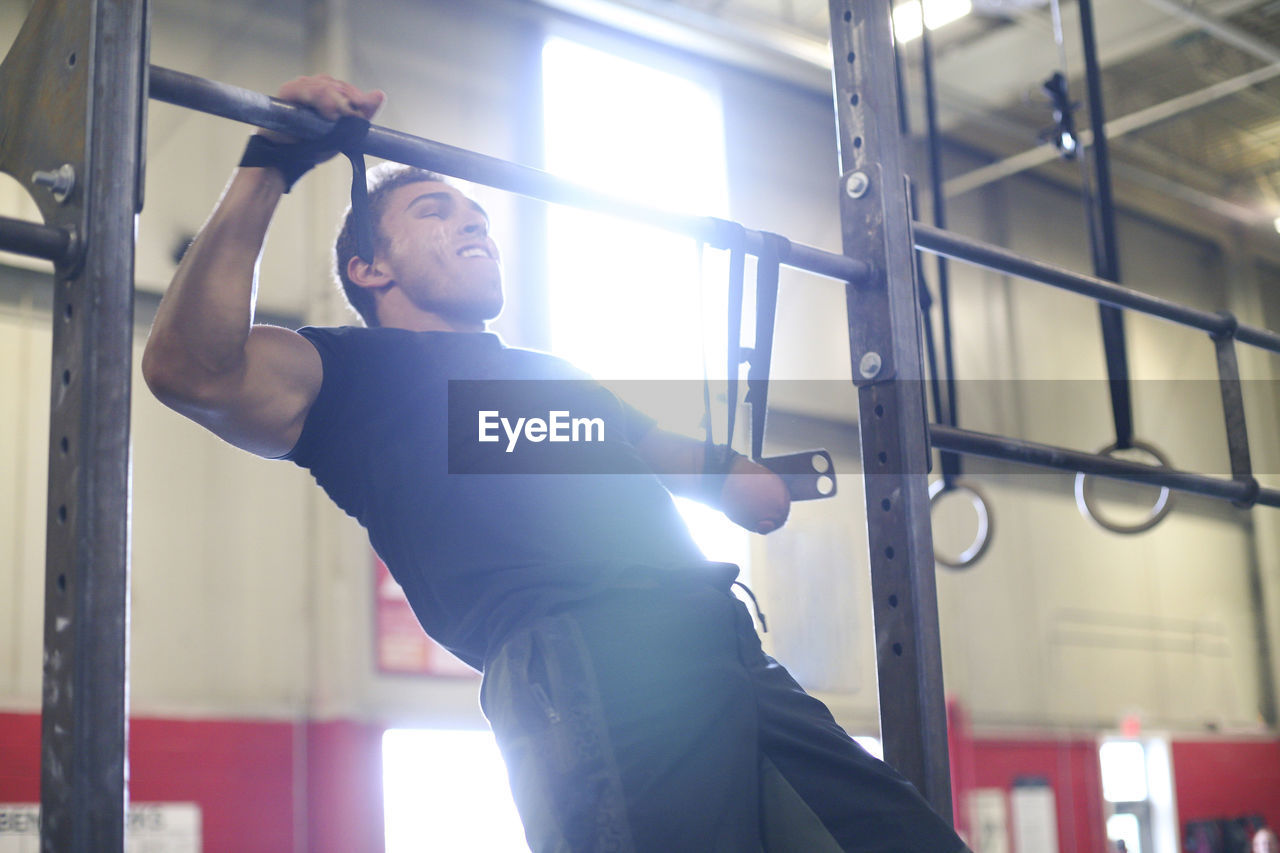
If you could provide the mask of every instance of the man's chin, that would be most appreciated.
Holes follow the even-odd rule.
[[[478,323],[482,324],[497,318],[501,313],[504,306],[504,300],[502,296],[492,299],[478,300],[470,302],[455,302],[431,304],[424,307],[433,313],[467,324]]]

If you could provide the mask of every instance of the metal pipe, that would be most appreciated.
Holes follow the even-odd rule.
[[[718,248],[728,248],[718,242],[720,230],[714,218],[672,213],[629,202],[565,180],[536,169],[374,125],[362,145],[366,154],[437,172],[536,199],[606,213],[698,239]],[[152,66],[150,94],[152,98],[206,113],[302,137],[316,137],[327,131],[332,124],[309,110],[258,93],[157,66]],[[801,244],[792,244],[785,264],[847,282],[864,282],[870,275],[869,265],[844,255]],[[757,257],[764,248],[764,232],[745,229],[745,250]]]
[[[1248,483],[1143,464],[1024,440],[997,436],[935,424],[930,426],[930,437],[934,446],[946,450],[1070,472],[1078,472],[1233,501],[1246,501],[1252,489]],[[1280,508],[1280,489],[1261,488],[1255,503]]]
[[[9,251],[56,262],[65,258],[72,243],[71,233],[63,228],[51,226],[0,216],[0,250]]]
[[[1231,320],[1220,315],[1188,307],[1093,277],[1024,257],[998,247],[919,223],[915,227],[915,244],[918,248],[966,261],[1000,272],[1025,278],[1080,294],[1110,305],[1134,310],[1214,334],[1230,332]],[[1280,334],[1263,329],[1240,325],[1235,334],[1236,339],[1273,352],[1280,353]]]

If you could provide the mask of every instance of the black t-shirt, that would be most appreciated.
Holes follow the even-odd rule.
[[[284,457],[309,470],[334,501],[367,529],[372,544],[403,588],[426,632],[471,665],[480,668],[489,646],[519,622],[564,602],[583,597],[636,568],[695,565],[704,561],[667,492],[633,446],[654,424],[567,363],[547,354],[507,347],[491,333],[411,332],[397,329],[305,328],[299,331],[318,349],[323,365],[323,383],[295,447]],[[540,410],[562,442],[539,441],[537,432],[517,434],[518,453],[506,453],[517,416],[532,413],[544,391],[554,399]],[[570,444],[567,417],[555,423],[555,411],[603,423],[599,442]]]

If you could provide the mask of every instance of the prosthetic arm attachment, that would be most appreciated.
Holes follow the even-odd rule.
[[[730,250],[728,340],[728,397],[726,445],[713,445],[708,438],[707,472],[713,471],[713,453],[731,452],[738,399],[738,369],[743,360],[749,363],[746,400],[751,409],[752,460],[782,477],[793,501],[819,499],[834,496],[836,489],[834,465],[827,450],[810,450],[781,456],[765,457],[763,451],[771,359],[780,265],[789,252],[790,242],[778,235],[764,234],[764,247],[758,256],[756,288],[756,330],[753,348],[741,347],[741,325],[744,283],[744,236],[742,225],[717,219],[720,233],[717,244]],[[734,461],[731,456],[724,465],[724,477]],[[706,421],[710,430],[710,411]]]

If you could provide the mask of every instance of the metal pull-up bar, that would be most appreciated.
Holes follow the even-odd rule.
[[[1226,315],[1196,309],[1125,287],[1112,282],[1025,257],[999,247],[921,223],[914,225],[915,244],[917,248],[955,259],[966,261],[999,272],[1024,278],[1079,294],[1110,305],[1133,310],[1216,335],[1233,334],[1237,340],[1280,354],[1280,333],[1236,323]]]
[[[934,424],[929,428],[933,445],[939,449],[1070,472],[1075,472],[1159,487],[1216,498],[1242,504],[1258,504],[1280,508],[1280,490],[1256,487],[1242,481],[1213,477],[1018,439]]]
[[[680,214],[636,204],[560,178],[540,170],[375,125],[360,146],[366,154],[545,201],[611,214],[684,235],[719,248],[729,248],[721,244],[723,231],[715,218]],[[333,125],[312,111],[258,93],[157,66],[150,67],[150,94],[154,99],[233,120],[308,138],[325,134]],[[870,275],[866,264],[848,256],[793,242],[785,264],[844,281],[863,281]],[[744,228],[746,252],[758,256],[765,250],[765,232]]]

